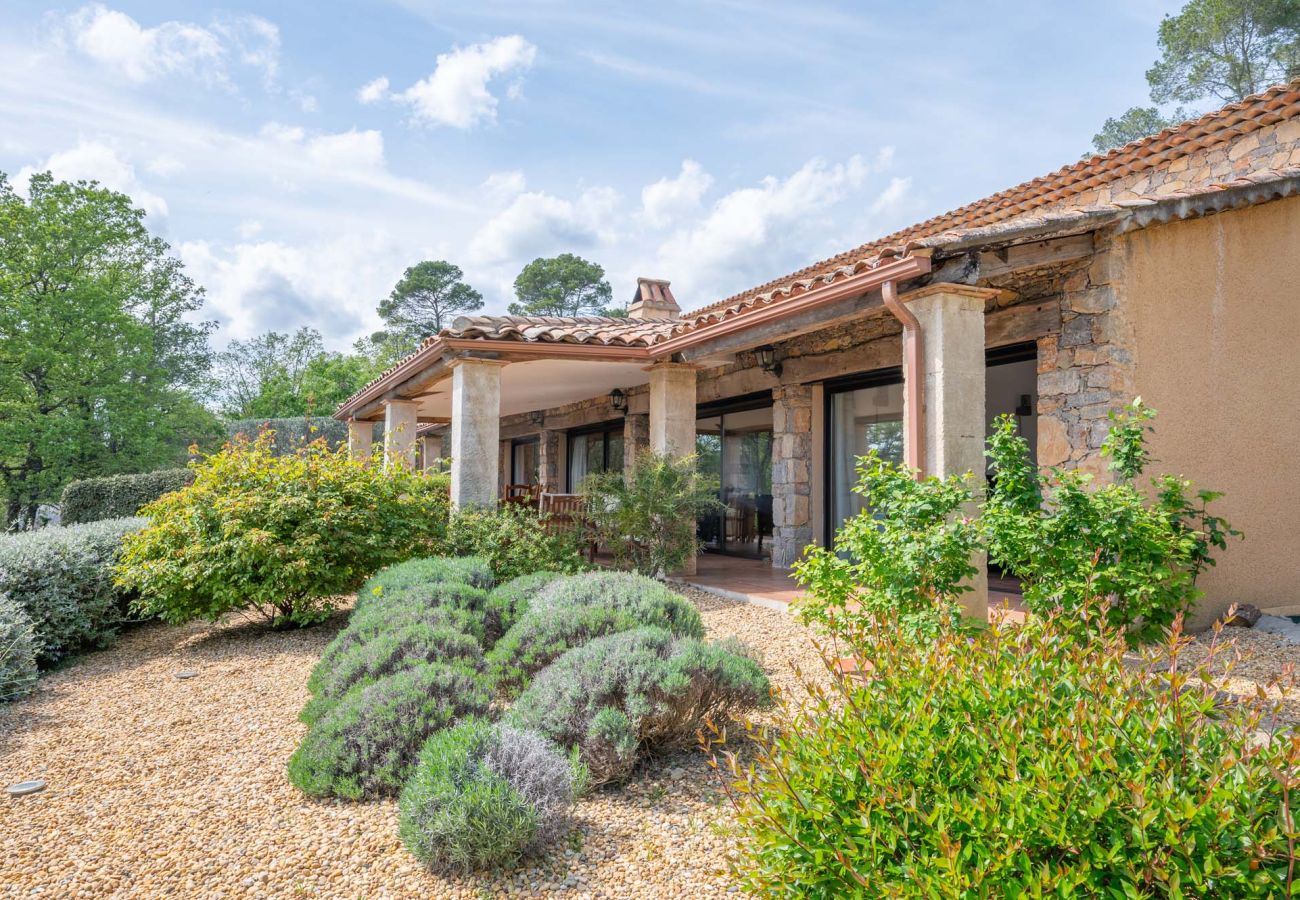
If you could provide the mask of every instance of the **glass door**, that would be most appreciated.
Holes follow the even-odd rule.
[[[697,524],[700,540],[706,549],[757,558],[769,555],[772,530],[772,410],[769,397],[697,419],[697,456],[699,471],[716,485],[716,495],[721,503],[720,509],[702,516]]]
[[[903,389],[901,374],[892,370],[862,383],[831,387],[827,391],[828,416],[827,469],[829,480],[828,525],[827,534],[834,534],[845,520],[867,508],[866,498],[852,491],[858,482],[859,458],[874,450],[884,459],[896,463],[903,462]]]

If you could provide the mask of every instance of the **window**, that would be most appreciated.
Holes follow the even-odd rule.
[[[611,471],[622,471],[624,458],[623,422],[619,421],[568,432],[568,460],[566,489],[569,493],[578,491],[583,480],[589,473]]]
[[[511,447],[511,484],[536,484],[539,480],[539,463],[538,456],[539,442],[537,436],[525,438],[513,439]]]
[[[827,435],[826,448],[829,495],[827,505],[829,534],[833,534],[844,520],[865,509],[866,499],[852,490],[858,481],[858,459],[873,449],[889,462],[903,462],[903,389],[900,369],[891,369],[872,375],[827,386]]]

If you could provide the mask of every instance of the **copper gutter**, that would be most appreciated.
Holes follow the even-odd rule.
[[[924,349],[924,337],[919,321],[911,310],[899,300],[895,282],[891,280],[881,284],[882,296],[886,308],[899,320],[903,327],[904,389],[905,464],[916,473],[917,479],[924,478],[924,387],[925,374],[923,369]]]

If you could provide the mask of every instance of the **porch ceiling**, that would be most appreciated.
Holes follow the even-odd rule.
[[[648,383],[645,361],[620,362],[573,359],[540,359],[512,362],[501,369],[501,416],[551,408],[604,395],[616,388],[624,389]],[[419,416],[424,417],[445,417],[451,414],[451,379],[449,375],[426,389],[420,398]]]

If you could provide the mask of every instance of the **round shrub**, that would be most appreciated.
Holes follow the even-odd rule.
[[[417,623],[377,635],[371,640],[358,644],[338,657],[333,670],[320,679],[316,695],[301,711],[300,720],[311,725],[341,697],[356,685],[367,683],[419,663],[448,663],[480,675],[485,667],[482,651],[476,640],[451,626]]]
[[[525,855],[547,849],[563,835],[576,791],[574,767],[552,744],[536,734],[478,720],[469,720],[432,736],[422,750],[417,764],[400,798],[399,833],[404,844],[417,858],[437,871],[467,871],[511,866]]]
[[[556,581],[535,596],[531,603],[532,608],[552,608],[571,605],[604,606],[626,611],[641,624],[663,627],[676,635],[699,638],[704,636],[704,627],[698,611],[692,603],[660,582],[642,575],[620,572],[592,572],[571,576]]]
[[[404,589],[443,583],[462,583],[481,589],[491,588],[494,582],[489,564],[482,557],[429,557],[413,559],[391,566],[371,577],[357,592],[357,606],[361,607],[382,596],[386,597]]]
[[[37,678],[35,640],[30,619],[21,607],[10,598],[0,595],[0,702],[10,701],[26,695],[34,688]]]
[[[537,732],[565,748],[576,748],[595,785],[626,778],[642,755],[692,745],[706,719],[720,721],[741,708],[766,704],[771,696],[768,680],[757,663],[736,644],[708,644],[692,638],[677,638],[663,628],[640,628],[595,639],[568,652],[538,674],[510,711],[510,724]]]
[[[496,587],[491,592],[489,598],[489,615],[498,630],[493,639],[493,643],[512,627],[528,610],[531,600],[538,594],[564,575],[558,572],[543,571],[522,575]]]
[[[416,601],[406,602],[385,602],[354,613],[347,625],[325,649],[308,679],[307,688],[313,694],[317,694],[332,677],[342,659],[353,649],[382,635],[396,632],[412,625],[424,625],[432,629],[450,628],[464,633],[481,643],[483,628],[481,616],[474,612],[456,607],[431,606]]]
[[[313,724],[290,759],[287,770],[290,782],[309,795],[357,799],[395,793],[402,787],[428,736],[462,718],[486,713],[491,693],[478,676],[461,668],[442,664],[417,664],[348,692]]]

